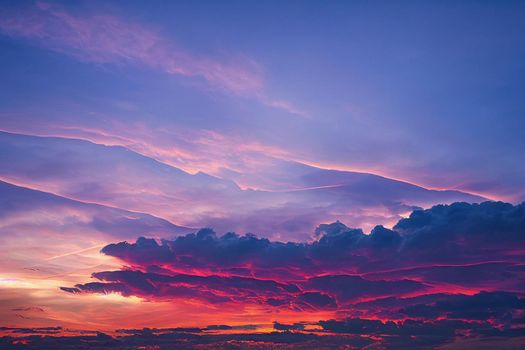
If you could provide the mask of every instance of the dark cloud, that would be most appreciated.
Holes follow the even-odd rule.
[[[273,280],[234,276],[227,277],[214,275],[204,276],[181,274],[163,274],[133,270],[109,271],[94,273],[93,277],[103,282],[91,282],[70,287],[61,287],[65,291],[71,293],[118,293],[124,296],[129,296],[133,295],[152,300],[189,299],[198,299],[210,303],[248,303],[263,304],[275,307],[287,307],[297,310],[306,310],[315,309],[326,310],[335,309],[338,304],[347,304],[363,298],[378,297],[389,295],[404,295],[424,290],[426,286],[418,282],[407,280],[394,281],[374,280],[366,280],[358,276],[344,275],[329,275],[311,278],[293,283],[284,283]]]
[[[472,295],[443,293],[435,294],[427,294],[414,297],[393,297],[381,298],[358,303],[352,305],[354,311],[364,313],[371,317],[385,319],[403,320],[407,319],[424,320],[446,319],[473,322],[490,321],[492,325],[502,328],[515,327],[523,323],[522,319],[525,312],[525,295],[520,293],[497,291],[495,292],[480,292]]]
[[[72,293],[100,293],[105,294],[117,292],[125,296],[134,295],[149,299],[166,300],[181,298],[188,299],[199,299],[211,303],[240,302],[267,303],[267,300],[273,297],[282,297],[297,298],[297,302],[306,303],[313,306],[325,306],[335,302],[327,295],[307,296],[300,294],[300,290],[295,284],[286,284],[274,281],[236,276],[201,276],[182,274],[176,274],[170,275],[132,270],[123,271],[109,271],[94,273],[93,277],[103,282],[93,282],[77,285],[73,288],[61,287],[64,291]]]
[[[306,350],[310,349],[329,350],[339,348],[359,349],[378,341],[366,338],[335,335],[331,336],[300,332],[241,333],[225,334],[199,334],[177,331],[162,333],[158,333],[142,330],[142,332],[112,337],[102,333],[95,335],[40,337],[18,337],[8,336],[0,338],[0,348],[8,350],[16,349],[43,350],[64,350],[74,349],[83,350],[128,349],[174,349],[187,350],[208,349],[212,350],[251,349],[255,350],[298,349]]]
[[[39,327],[29,328],[7,327],[0,327],[0,332],[18,333],[21,334],[58,334],[63,331],[63,327]]]
[[[496,284],[499,289],[519,291],[525,291],[523,283],[525,279],[525,265],[518,261],[514,262],[499,262],[488,262],[460,265],[453,264],[449,265],[432,265],[410,268],[406,268],[367,274],[366,277],[376,279],[386,278],[397,279],[406,278],[416,280],[423,280],[429,284],[438,285],[443,285],[443,284],[460,286],[466,288],[485,290],[492,290]]]
[[[304,330],[305,326],[305,324],[301,323],[287,324],[283,324],[278,322],[274,322],[273,327],[276,330],[283,331],[300,330]]]
[[[421,291],[425,289],[425,285],[416,281],[406,280],[391,281],[377,280],[373,281],[364,279],[358,276],[342,275],[330,275],[326,276],[315,277],[308,280],[305,285],[309,288],[329,293],[336,296],[339,301],[352,301],[364,297],[366,298],[393,295],[402,295]]]
[[[126,270],[99,272],[92,274],[98,281],[62,289],[68,292],[119,293],[126,296],[134,295],[150,299],[196,298],[215,303],[226,302],[252,302],[277,307],[328,309],[366,299],[392,296],[397,297],[443,291],[459,293],[463,290],[523,290],[519,282],[523,280],[525,261],[520,253],[525,252],[525,205],[514,206],[496,202],[487,202],[480,204],[457,203],[447,206],[439,205],[427,210],[414,211],[409,218],[401,220],[392,230],[377,225],[368,236],[359,229],[350,229],[340,222],[320,225],[316,231],[319,239],[311,243],[275,242],[249,234],[241,236],[231,232],[218,237],[212,229],[205,229],[170,240],[159,241],[141,237],[134,243],[121,242],[104,247],[101,252],[120,259],[130,267]],[[194,275],[182,273],[189,270],[201,272]]]
[[[525,309],[525,299],[519,298],[516,294],[507,292],[482,292],[472,296],[462,295],[449,295],[430,304],[419,304],[408,306],[400,310],[400,312],[412,317],[427,318],[433,318],[444,317],[453,319],[484,320],[491,319],[501,321],[512,321],[515,316],[523,314]]]
[[[123,242],[106,246],[102,252],[120,259],[130,264],[139,266],[156,265],[168,266],[173,269],[196,268],[219,271],[226,271],[250,266],[249,273],[266,277],[272,273],[282,275],[295,269],[306,275],[338,272],[370,272],[374,270],[410,267],[425,264],[475,263],[500,260],[525,261],[521,253],[525,252],[525,204],[515,206],[497,202],[487,202],[480,204],[455,203],[449,206],[439,205],[427,210],[414,211],[409,218],[401,220],[392,230],[377,225],[368,236],[358,229],[351,229],[339,222],[327,225],[320,225],[316,232],[320,239],[311,243],[287,243],[275,242],[249,234],[241,236],[231,232],[219,237],[209,228],[171,240],[164,240],[159,243],[151,239],[141,238],[135,243]]]
[[[302,303],[303,303],[316,309],[328,309],[336,307],[337,305],[335,298],[327,294],[315,291],[317,292],[306,292],[302,293],[297,297],[296,301]]]
[[[381,342],[387,350],[416,338],[414,348],[430,348],[455,341],[459,335],[464,337],[475,335],[479,337],[516,336],[514,330],[525,313],[524,298],[525,204],[515,206],[503,203],[488,202],[480,204],[457,203],[414,212],[391,229],[377,225],[368,236],[362,230],[349,228],[340,222],[320,225],[316,231],[317,240],[309,243],[276,242],[250,234],[241,236],[231,232],[218,237],[210,228],[170,240],[138,239],[135,243],[121,242],[103,247],[102,252],[121,260],[128,266],[120,271],[108,271],[93,273],[96,281],[62,289],[72,293],[119,293],[125,296],[134,295],[148,300],[197,299],[207,303],[230,303],[234,305],[258,305],[274,311],[287,309],[300,312],[327,311],[350,318],[320,322],[319,326],[330,332],[385,338]],[[288,331],[300,331],[303,323],[293,324],[275,322],[274,329]],[[227,330],[219,327],[213,330]]]
[[[406,349],[429,350],[444,346],[448,349],[479,349],[489,343],[493,348],[515,350],[521,349],[525,337],[524,328],[499,328],[486,321],[473,323],[455,320],[439,320],[427,321],[409,320],[398,322],[374,320],[358,318],[350,318],[341,320],[322,320],[315,324],[301,322],[290,324],[274,322],[272,327],[278,332],[261,333],[252,328],[243,328],[255,332],[238,332],[239,327],[226,325],[201,328],[162,328],[124,329],[118,330],[116,337],[97,332],[81,331],[71,334],[66,330],[53,326],[52,332],[62,332],[48,334],[45,330],[33,329],[10,328],[11,334],[0,338],[1,349],[36,349],[40,350],[85,349],[189,349],[286,349],[291,350],[322,349],[376,349],[397,350]],[[307,330],[307,325],[317,325],[315,329]]]
[[[393,228],[404,237],[404,250],[408,252],[415,258],[421,259],[421,255],[426,255],[429,261],[443,260],[443,256],[447,258],[449,263],[456,261],[461,262],[482,258],[488,254],[502,258],[507,257],[515,257],[524,246],[525,238],[525,204],[514,206],[508,203],[496,202],[485,202],[480,204],[454,203],[450,205],[439,205],[427,210],[414,211],[409,218],[400,220]]]
[[[519,349],[519,343],[525,336],[525,328],[503,329],[495,327],[489,322],[479,322],[475,323],[458,320],[434,320],[430,321],[408,320],[398,322],[351,318],[352,319],[320,321],[319,323],[325,331],[344,334],[375,336],[382,340],[379,348],[390,349],[432,349],[449,343],[450,349],[463,349],[462,345],[452,346],[457,339],[471,339],[479,341],[478,346],[492,337],[522,337],[508,349]]]
[[[33,306],[29,307],[19,307],[10,309],[13,311],[26,312],[45,312],[44,308]]]

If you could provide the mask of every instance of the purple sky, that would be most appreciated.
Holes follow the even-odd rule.
[[[1,72],[0,116],[2,130],[33,135],[50,135],[86,139],[97,143],[124,145],[140,153],[192,172],[200,171],[238,180],[242,186],[269,188],[270,179],[261,184],[253,175],[268,172],[267,179],[280,170],[274,158],[299,161],[326,168],[366,171],[438,189],[458,189],[513,202],[524,200],[525,170],[521,157],[524,149],[524,72],[525,50],[522,40],[525,31],[523,2],[403,2],[395,4],[362,2],[321,4],[313,1],[279,3],[265,2],[188,3],[159,1],[145,10],[143,2],[95,2],[66,3],[4,1],[0,17]]]
[[[291,348],[331,349],[352,344],[357,348],[405,349],[408,342],[418,349],[479,349],[481,345],[517,350],[524,341],[525,287],[525,161],[525,1],[80,1],[4,1],[0,3],[0,315],[0,348],[17,348],[19,341],[37,350],[55,344],[118,344],[124,347],[186,346],[225,348],[239,344],[259,346],[286,343]],[[58,335],[54,338],[25,338],[25,334]],[[112,341],[95,331],[112,333]],[[119,334],[114,327],[129,328]]]

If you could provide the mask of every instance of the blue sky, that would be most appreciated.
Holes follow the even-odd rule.
[[[314,1],[264,2],[184,2],[157,1],[152,4],[128,1],[125,7],[118,2],[43,3],[9,1],[2,4],[0,72],[3,78],[0,97],[0,110],[3,130],[23,133],[91,138],[64,128],[89,128],[124,136],[118,125],[127,125],[126,137],[162,148],[174,148],[172,130],[199,133],[210,130],[229,140],[257,143],[265,156],[269,148],[281,150],[278,156],[330,168],[373,172],[434,188],[455,188],[515,202],[524,200],[525,168],[522,161],[525,102],[524,98],[525,27],[523,2],[503,1],[427,2],[423,1],[383,2],[318,2]],[[117,27],[104,46],[97,45],[97,35]],[[141,46],[154,35],[159,52]],[[187,166],[189,171],[220,172],[202,165]],[[145,134],[155,134],[159,129],[167,132],[166,136],[145,140]],[[185,73],[169,71],[175,61]],[[71,40],[78,33],[86,35],[82,41]],[[224,169],[243,170],[226,163]],[[100,33],[96,23],[107,26]]]

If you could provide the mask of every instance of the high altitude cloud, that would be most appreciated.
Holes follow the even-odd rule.
[[[523,253],[525,249],[525,204],[516,206],[498,202],[486,202],[481,204],[456,203],[413,212],[409,218],[401,220],[392,230],[378,226],[368,236],[358,229],[351,229],[339,222],[319,226],[317,233],[319,239],[310,243],[282,243],[258,238],[251,234],[240,236],[231,232],[219,237],[210,229],[202,229],[196,233],[158,242],[154,239],[140,238],[134,243],[121,242],[103,247],[103,253],[120,259],[126,266],[122,271],[95,272],[92,276],[99,281],[62,288],[68,293],[119,293],[125,296],[133,295],[144,299],[165,301],[185,298],[207,303],[224,303],[234,305],[257,305],[269,310],[314,311],[336,311],[340,314],[396,320],[413,319],[422,320],[421,327],[430,327],[425,320],[436,318],[462,321],[488,319],[507,327],[521,317],[525,304],[521,296],[525,291],[523,284],[525,274]],[[453,269],[459,269],[465,278],[459,278]],[[392,326],[396,334],[402,330]]]
[[[0,132],[0,162],[10,166],[0,167],[0,177],[6,181],[86,202],[95,203],[151,214],[188,227],[211,227],[221,233],[231,230],[238,232],[254,232],[263,237],[275,237],[305,241],[320,222],[328,222],[340,219],[355,225],[363,223],[368,231],[374,223],[391,224],[416,206],[458,201],[479,202],[482,198],[456,191],[435,191],[369,174],[333,171],[297,164],[289,164],[293,185],[289,191],[271,191],[242,189],[234,182],[201,173],[192,174],[121,147],[110,147],[80,140],[46,137],[40,137]]]
[[[35,6],[23,8],[13,8],[6,10],[0,20],[0,28],[5,34],[37,41],[42,46],[71,55],[81,60],[102,63],[124,61],[142,64],[174,74],[186,76],[201,76],[210,83],[238,93],[247,91],[256,93],[262,89],[263,82],[255,64],[248,68],[238,64],[226,64],[202,57],[196,57],[186,50],[173,44],[156,31],[111,15],[100,13],[85,15],[74,14],[65,8],[53,3],[37,2]]]
[[[181,227],[173,224],[168,221],[149,215],[95,204],[76,201],[51,194],[13,185],[0,180],[0,189],[3,199],[0,203],[0,217],[3,221],[1,228],[12,235],[19,231],[31,229],[46,229],[50,232],[60,230],[67,232],[73,231],[80,232],[85,230],[93,236],[97,232],[106,236],[127,238],[148,233],[153,234],[170,235],[191,232],[190,228]]]
[[[238,96],[253,98],[270,107],[280,109],[296,115],[306,115],[306,113],[286,100],[270,98],[265,91],[265,80],[260,66],[254,61],[240,55],[236,58],[222,59],[197,55],[168,39],[158,31],[107,13],[94,13],[87,15],[79,15],[55,3],[38,2],[33,6],[4,9],[0,18],[0,33],[29,40],[43,47],[72,56],[82,61],[98,63],[126,63],[137,64],[173,75],[202,79],[210,86]]]

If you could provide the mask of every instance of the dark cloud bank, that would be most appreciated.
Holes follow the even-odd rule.
[[[168,332],[133,333],[119,338],[92,336],[89,341],[101,348],[108,346],[132,349],[137,343],[182,348],[275,348],[276,344],[281,348],[357,348],[386,349],[483,348],[482,344],[490,344],[485,348],[523,349],[525,335],[525,204],[515,206],[499,202],[487,202],[480,204],[455,203],[412,212],[411,217],[399,221],[391,230],[378,225],[369,235],[358,229],[351,229],[339,222],[319,226],[316,232],[318,240],[308,243],[288,243],[274,242],[248,234],[243,236],[232,233],[219,236],[209,229],[159,242],[141,237],[134,243],[123,242],[106,246],[101,252],[121,259],[126,267],[119,271],[105,271],[92,274],[95,281],[61,289],[70,293],[119,293],[125,296],[136,296],[149,300],[195,299],[203,302],[225,305],[254,304],[269,310],[289,310],[299,312],[324,310],[335,312],[336,318],[317,322],[313,331],[304,323],[291,324],[275,322],[275,334],[210,334],[210,329],[197,329],[190,332],[175,330]],[[46,349],[46,337],[31,341]],[[68,337],[68,342],[80,342],[75,337]]]

